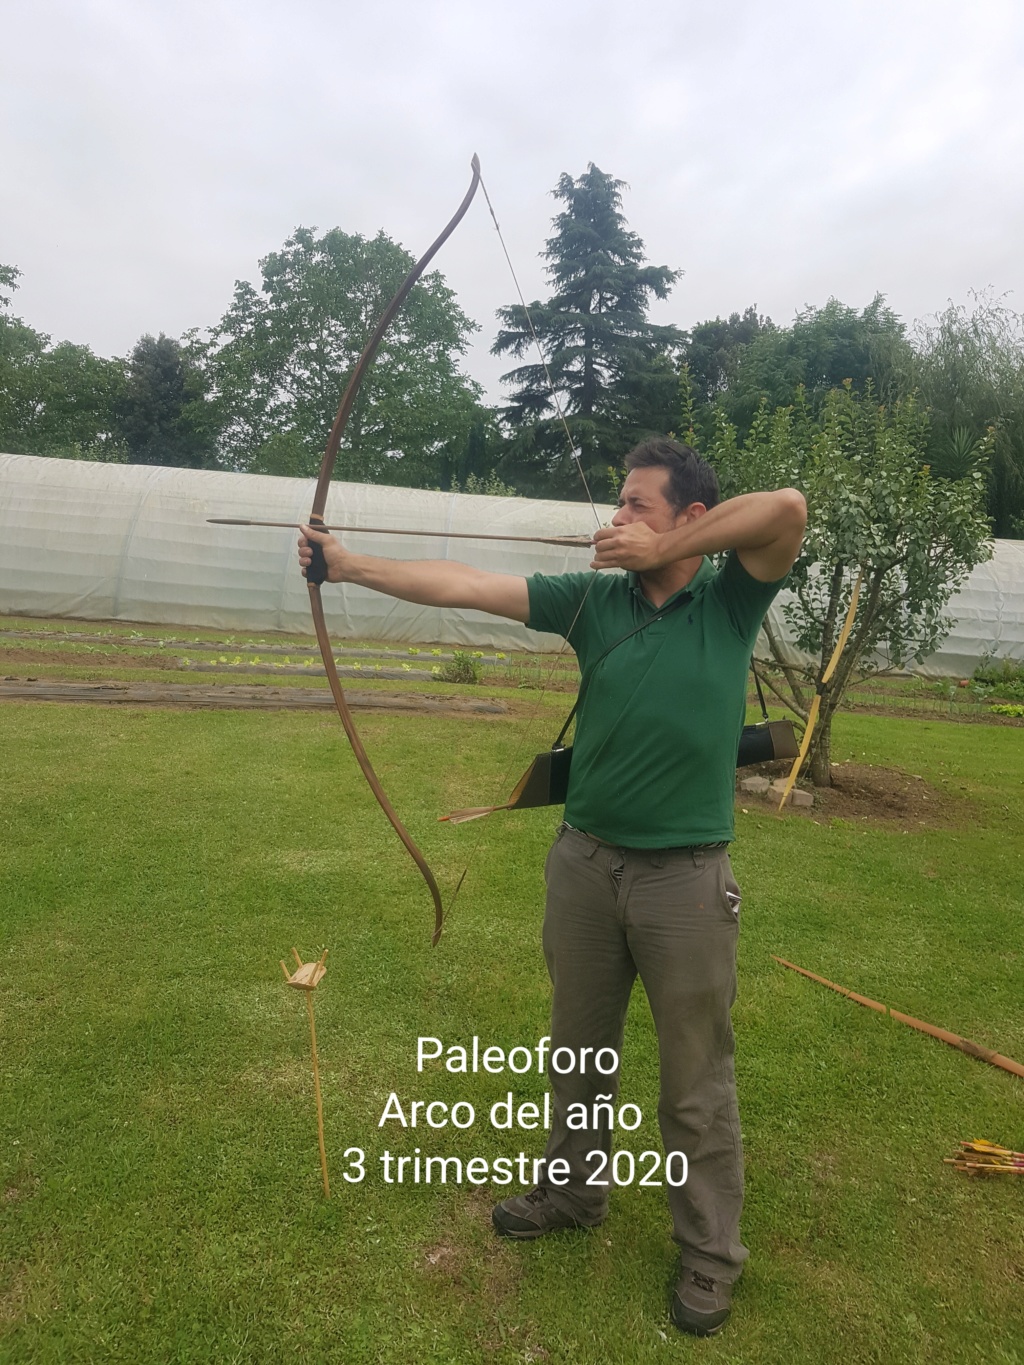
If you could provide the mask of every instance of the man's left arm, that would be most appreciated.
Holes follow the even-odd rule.
[[[798,490],[789,488],[771,492],[758,492],[740,495],[707,510],[695,511],[702,505],[692,504],[687,521],[668,531],[654,532],[642,521],[596,531],[594,539],[595,557],[591,567],[596,569],[617,567],[644,573],[680,560],[735,550],[744,568],[754,578],[767,584],[784,578],[798,556],[806,523],[806,500]]]

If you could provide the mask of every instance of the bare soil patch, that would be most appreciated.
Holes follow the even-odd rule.
[[[0,701],[83,702],[104,705],[128,704],[190,709],[335,709],[332,695],[327,688],[281,688],[270,686],[197,685],[180,683],[55,681],[37,678],[7,677],[0,678]],[[432,695],[376,691],[363,693],[346,690],[346,698],[351,708],[480,716],[507,715],[510,709],[503,701],[487,698],[469,698],[447,694]]]
[[[31,669],[38,667],[41,672],[62,664],[104,671],[116,668],[123,669],[127,666],[134,668],[179,671],[178,657],[165,654],[139,654],[127,655],[122,651],[112,649],[108,652],[92,651],[87,654],[73,654],[67,651],[59,655],[53,650],[37,650],[29,648],[4,648],[0,656],[0,664],[6,672],[24,668]]]
[[[1024,720],[997,714],[988,709],[971,710],[962,704],[954,710],[943,708],[923,712],[920,706],[899,705],[897,701],[893,705],[860,704],[854,697],[842,708],[853,713],[919,720],[925,719],[931,721],[1019,727],[1024,726]]]
[[[787,814],[820,821],[835,818],[903,829],[909,832],[923,828],[962,828],[975,818],[974,808],[968,797],[932,785],[921,776],[895,768],[848,762],[832,766],[833,786],[827,789],[808,787],[814,797],[814,807],[788,809]],[[777,761],[743,769],[738,774],[738,782],[743,776],[762,775],[773,779],[787,776],[791,766],[790,761]],[[738,799],[746,809],[761,803],[773,809],[778,803],[749,793],[736,791]]]

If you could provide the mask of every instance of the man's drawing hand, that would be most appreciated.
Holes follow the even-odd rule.
[[[594,536],[594,559],[591,564],[593,569],[620,568],[638,572],[643,572],[659,568],[666,562],[660,548],[662,537],[640,520],[627,524],[599,529]]]

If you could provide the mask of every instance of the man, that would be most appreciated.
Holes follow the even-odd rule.
[[[744,495],[720,504],[715,473],[690,447],[656,438],[633,450],[612,526],[595,533],[593,569],[622,568],[629,574],[512,577],[448,562],[398,562],[347,553],[332,537],[303,528],[299,557],[304,569],[311,562],[310,540],[323,546],[330,581],[350,581],[417,603],[483,610],[566,636],[578,654],[582,677],[565,821],[548,856],[544,949],[553,988],[551,1049],[620,1051],[633,979],[640,974],[658,1033],[661,1074],[659,1120],[665,1152],[685,1155],[688,1173],[684,1184],[665,1183],[682,1262],[671,1311],[676,1326],[699,1337],[718,1332],[729,1315],[732,1287],[748,1254],[739,1237],[743,1177],[730,1015],[735,996],[739,895],[726,855],[733,829],[735,759],[744,718],[749,660],[763,616],[799,553],[806,517],[805,499],[794,489]],[[578,1066],[566,1075],[549,1068],[555,1115],[544,1159],[552,1166],[545,1184],[495,1206],[493,1222],[500,1235],[528,1240],[562,1228],[597,1225],[607,1214],[608,1175],[593,1153],[608,1155],[614,1142],[606,1102],[617,1094],[619,1077]],[[730,552],[717,572],[705,556]],[[591,1117],[590,1127],[569,1127],[580,1112]],[[683,1163],[677,1157],[671,1177],[678,1182]]]

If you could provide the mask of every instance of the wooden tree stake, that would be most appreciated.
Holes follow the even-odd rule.
[[[325,960],[328,952],[326,948],[318,961],[304,963],[294,947],[292,951],[297,965],[296,970],[290,974],[284,961],[279,962],[288,985],[305,993],[310,1027],[314,1083],[317,1114],[319,1151],[325,1197],[330,1198],[330,1190],[325,1145],[322,1103],[313,1004],[313,992],[326,973]]]

